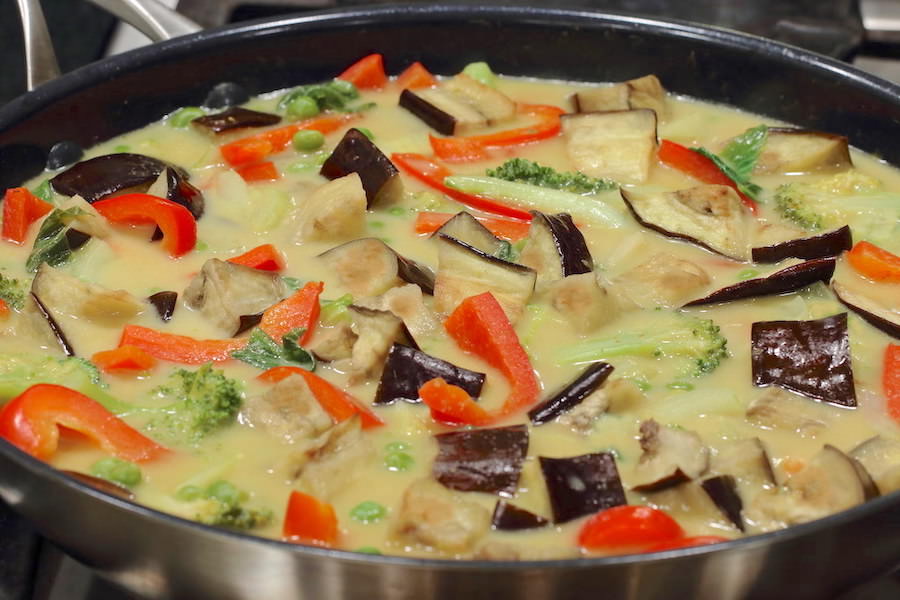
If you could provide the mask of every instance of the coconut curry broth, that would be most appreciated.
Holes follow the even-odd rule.
[[[717,471],[660,491],[640,492],[632,489],[641,478],[640,424],[653,419],[669,431],[695,432],[714,457],[735,441],[761,439],[780,485],[828,444],[846,452],[875,435],[898,439],[897,427],[885,416],[881,357],[890,338],[851,313],[848,323],[859,408],[849,409],[796,396],[802,420],[785,425],[747,416],[748,405],[779,388],[754,387],[751,377],[750,334],[751,322],[816,319],[846,311],[824,284],[817,283],[795,292],[685,309],[689,314],[714,320],[727,340],[728,355],[714,371],[695,378],[684,374],[681,363],[661,357],[609,357],[615,370],[605,386],[619,385],[609,410],[579,425],[560,419],[529,428],[528,452],[514,494],[506,494],[514,505],[550,519],[553,512],[537,457],[568,457],[604,451],[614,456],[628,503],[655,506],[676,517],[687,536],[714,535],[730,538],[742,535],[697,483]],[[182,292],[210,258],[231,258],[262,244],[272,243],[285,257],[283,276],[324,283],[323,299],[334,300],[350,292],[335,270],[316,256],[340,244],[330,240],[297,242],[305,201],[326,181],[317,170],[350,125],[368,129],[380,151],[431,154],[427,135],[435,133],[412,113],[396,105],[400,89],[392,83],[382,91],[363,91],[363,100],[375,103],[353,122],[327,135],[322,149],[304,153],[291,148],[270,157],[281,176],[277,181],[246,182],[222,160],[218,145],[254,133],[246,129],[216,138],[193,127],[173,127],[173,117],[92,148],[84,159],[123,151],[155,157],[185,168],[205,198],[205,213],[197,222],[197,246],[175,261],[147,238],[151,229],[114,226],[106,241],[92,241],[58,269],[78,278],[144,298],[163,289],[179,291],[178,307],[166,325],[149,305],[127,322],[205,340],[227,337],[203,312],[186,307]],[[453,547],[402,533],[403,496],[412,483],[430,478],[438,447],[434,435],[453,429],[435,422],[427,406],[399,401],[372,409],[386,425],[362,431],[369,448],[323,501],[332,504],[339,524],[338,547],[396,554],[500,558],[528,558],[628,551],[637,547],[580,549],[577,537],[584,519],[517,532],[488,531],[486,525],[466,542]],[[137,502],[191,519],[197,506],[178,495],[187,484],[203,488],[223,479],[244,492],[245,505],[270,510],[274,518],[257,523],[253,533],[281,538],[283,509],[292,490],[303,487],[285,461],[301,442],[290,445],[242,412],[234,423],[192,444],[174,445],[171,455],[141,464],[143,480],[132,488]],[[599,279],[611,289],[631,270],[660,254],[692,262],[708,274],[709,282],[693,289],[695,299],[745,278],[763,276],[800,261],[792,258],[770,266],[739,262],[640,227],[627,212],[617,190],[583,201],[607,203],[622,215],[623,226],[614,228],[577,217]],[[541,285],[514,326],[540,381],[542,398],[572,382],[585,365],[559,359],[563,351],[588,339],[605,338],[625,332],[669,327],[670,309],[627,309],[589,333],[553,308]],[[437,269],[438,242],[412,230],[417,211],[458,212],[463,207],[403,173],[404,197],[366,212],[364,237],[380,238],[404,256]],[[733,137],[767,120],[727,108],[670,96],[664,101],[668,115],[658,123],[658,138],[719,150]],[[487,376],[479,403],[491,410],[500,407],[511,389],[501,372],[461,348],[439,328],[415,337],[422,351]],[[497,150],[489,160],[450,165],[454,173],[479,175],[515,155],[564,171],[574,171],[562,135],[530,144]],[[804,519],[758,508],[776,495],[778,484],[753,478],[752,473],[737,480],[748,535]],[[118,346],[123,322],[104,323],[73,314],[56,313],[58,323],[82,358]],[[104,375],[111,395],[145,408],[163,403],[151,393],[178,365],[162,361],[148,372]],[[789,227],[772,211],[771,192],[784,181],[829,176],[820,172],[806,175],[757,175],[752,179],[764,189],[755,246],[810,235]],[[496,88],[513,99],[568,108],[570,94],[587,86],[501,77]],[[0,352],[57,351],[35,322],[14,313],[0,339]],[[371,406],[380,377],[351,378],[344,362],[319,361],[314,372]],[[56,467],[87,473],[106,453],[76,437],[65,436],[51,461]],[[647,194],[696,186],[698,181],[653,159],[647,180],[628,189]],[[896,311],[899,286],[868,281],[839,258],[834,279],[861,293],[877,295]],[[259,398],[273,387],[256,379],[261,370],[233,359],[215,366],[241,382],[245,399]],[[37,231],[34,225],[24,245],[3,244],[3,276],[29,278],[23,267]],[[886,189],[900,191],[900,174],[870,158],[853,151],[854,168],[880,179]],[[455,492],[490,515],[499,496],[480,492]],[[281,92],[249,101],[244,107],[275,114]],[[147,425],[146,411],[132,410],[122,416],[137,428]],[[523,410],[490,426],[530,423]]]

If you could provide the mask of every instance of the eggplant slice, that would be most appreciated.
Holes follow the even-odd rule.
[[[434,357],[414,348],[400,344],[394,344],[389,351],[374,402],[376,404],[388,404],[398,400],[416,403],[420,402],[418,391],[427,381],[440,377],[450,384],[464,389],[471,397],[476,398],[480,396],[486,375],[456,366],[449,362]]]
[[[597,362],[588,366],[576,379],[559,391],[533,408],[528,413],[529,418],[534,425],[540,425],[548,422],[579,405],[602,386],[614,370],[613,366],[604,362]]]
[[[539,528],[547,525],[551,522],[545,518],[532,512],[514,505],[502,499],[497,502],[492,517],[492,526],[494,530],[509,531],[516,531]]]
[[[222,112],[193,119],[192,124],[198,127],[209,131],[217,135],[239,129],[264,127],[274,125],[281,121],[281,116],[274,114],[261,112],[238,107],[232,107]]]
[[[635,469],[635,477],[638,482],[632,489],[643,492],[661,490],[697,478],[706,472],[709,466],[709,450],[695,432],[661,426],[651,418],[640,425],[640,444],[643,452]]]
[[[502,246],[502,240],[493,235],[489,230],[472,215],[464,210],[445,222],[431,237],[436,238],[443,234],[467,244],[486,254],[495,255],[499,252]]]
[[[852,161],[849,153],[848,138],[834,134],[797,128],[769,128],[767,139],[754,169],[754,174],[771,173],[794,173],[807,172],[822,169],[838,169],[852,166]]]
[[[720,475],[703,480],[700,485],[726,517],[741,531],[746,531],[742,516],[743,502],[738,492],[735,478],[730,475]]]
[[[538,457],[547,487],[555,523],[559,524],[612,507],[626,504],[627,502],[613,455],[607,451],[565,458]]]
[[[827,284],[833,275],[836,264],[836,258],[821,258],[808,261],[785,268],[765,277],[751,279],[727,286],[704,297],[687,303],[683,307],[690,307],[732,301],[761,296],[782,294],[798,290],[819,281]]]
[[[159,316],[164,322],[168,322],[174,314],[177,304],[178,293],[174,291],[162,291],[151,295],[147,299],[155,308]]]
[[[329,268],[336,273],[342,285],[348,289],[353,296],[366,297],[379,295],[400,284],[401,280],[418,285],[425,294],[434,294],[435,276],[428,267],[400,255],[380,239],[374,238],[360,238],[333,248],[319,255]]]
[[[853,292],[837,282],[833,282],[832,288],[838,300],[867,322],[892,337],[900,340],[900,313],[893,311],[888,308],[869,298]],[[896,305],[900,307],[900,302]]]
[[[354,173],[358,173],[367,198],[367,207],[391,203],[402,195],[403,188],[398,169],[365,134],[354,128],[350,128],[321,167],[320,174],[331,180]]]
[[[445,487],[460,491],[477,491],[511,496],[516,490],[527,451],[529,440],[528,428],[524,424],[499,428],[449,432],[434,436],[438,444],[438,454],[432,466],[432,475]]]
[[[529,230],[528,241],[521,255],[521,263],[536,270],[539,284],[547,284],[571,275],[585,274],[593,271],[593,261],[585,240],[581,232],[575,225],[570,215],[564,213],[549,215],[536,211],[531,211],[533,217]]]
[[[47,307],[34,292],[30,292],[30,297],[38,313],[46,323],[53,337],[58,343],[60,348],[65,355],[69,357],[73,357],[77,355],[74,348],[61,328]]]
[[[810,398],[846,407],[853,407],[857,405],[851,360],[846,312],[821,319],[806,321],[774,321],[753,323],[751,333],[752,376],[754,385],[761,387],[774,385]]]
[[[578,171],[594,177],[606,177],[622,183],[642,183],[647,179],[651,166],[655,160],[657,144],[657,116],[653,110],[645,109],[583,113],[563,115],[561,119],[563,135],[568,155]]]
[[[758,263],[776,263],[788,258],[798,258],[806,260],[838,256],[844,251],[850,250],[853,244],[851,231],[848,225],[816,236],[790,240],[770,246],[752,248],[752,261]]]
[[[188,174],[180,168],[155,158],[139,154],[129,153],[117,153],[97,157],[80,162],[52,178],[50,184],[56,192],[66,196],[80,196],[91,203],[117,192],[125,190],[146,190],[166,168],[172,168],[185,180],[189,179]]]
[[[577,92],[571,97],[576,113],[607,111],[615,111],[644,108],[653,110],[661,120],[666,117],[665,90],[658,78],[652,74],[615,84]]]

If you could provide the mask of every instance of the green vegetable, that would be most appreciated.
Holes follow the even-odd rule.
[[[182,507],[174,507],[175,511],[191,515],[197,521],[208,525],[239,530],[248,530],[264,526],[271,522],[273,515],[271,510],[245,507],[249,495],[226,480],[218,480],[204,490],[197,486],[183,486],[175,493],[175,499],[187,505]]]
[[[378,555],[382,554],[378,548],[370,546],[365,546],[356,549],[355,552],[367,554]]]
[[[90,471],[92,475],[129,488],[136,486],[142,481],[142,473],[140,468],[137,464],[114,457],[108,457],[99,460],[90,467]]]
[[[400,206],[392,206],[387,212],[393,216],[402,217],[407,215],[409,211],[405,208]]]
[[[175,495],[176,500],[187,502],[196,500],[202,498],[204,493],[203,489],[195,485],[185,485],[178,489]]]
[[[305,283],[303,280],[294,277],[284,276],[282,280],[286,286],[290,289],[294,291],[301,289]]]
[[[356,110],[349,107],[350,102],[359,98],[359,92],[352,83],[337,79],[333,81],[296,87],[287,93],[279,100],[278,107],[281,111],[286,111],[288,115],[297,118],[307,118],[314,115],[323,110],[331,110],[349,112]],[[305,116],[291,112],[291,106],[311,106],[307,101],[312,101],[317,109],[316,112]],[[306,99],[301,101],[300,97]]]
[[[45,262],[51,266],[61,265],[71,258],[73,251],[66,236],[72,220],[79,215],[86,214],[84,210],[77,207],[73,207],[65,210],[54,209],[43,221],[37,235],[31,252],[26,261],[26,267],[29,272],[35,272],[41,264]]]
[[[740,271],[737,275],[737,280],[746,280],[751,279],[758,276],[761,273],[755,269],[745,269]]]
[[[567,346],[559,353],[558,358],[566,363],[579,363],[595,361],[618,356],[643,356],[685,361],[682,372],[694,376],[712,372],[728,354],[726,338],[721,335],[719,327],[712,321],[680,313],[670,313],[668,323],[655,322],[645,330],[629,331],[609,338],[593,339]]]
[[[308,129],[304,129],[296,132],[292,139],[292,145],[296,150],[305,152],[318,150],[324,143],[325,139],[324,134],[316,130]]]
[[[395,442],[392,442],[385,445],[385,450],[388,452],[400,452],[405,451],[410,449],[412,447],[406,442],[399,441]]]
[[[367,226],[371,229],[382,229],[385,227],[385,223],[382,221],[369,221]]]
[[[351,294],[346,294],[334,300],[326,300],[321,302],[320,320],[323,324],[332,325],[340,321],[349,319],[348,307],[353,304],[354,299]]]
[[[373,501],[364,501],[355,506],[350,512],[350,516],[355,520],[364,523],[373,523],[382,520],[387,514],[387,509],[382,505]]]
[[[362,133],[369,139],[374,141],[375,137],[373,133],[370,129],[362,127],[357,127],[356,129]]]
[[[702,148],[694,150],[713,161],[720,170],[733,181],[744,194],[757,200],[763,188],[751,182],[750,178],[764,146],[767,140],[768,130],[767,125],[760,125],[746,131],[733,139],[723,150],[720,156]]]
[[[515,262],[518,258],[519,255],[511,243],[505,240],[501,240],[497,249],[493,254],[495,257],[508,262]]]
[[[247,345],[243,348],[233,352],[231,356],[255,367],[266,370],[278,366],[297,366],[310,371],[315,370],[316,362],[314,356],[296,343],[305,330],[297,329],[282,337],[282,345],[280,345],[267,334],[257,328],[252,331]]]
[[[24,306],[24,301],[26,292],[25,287],[25,283],[18,279],[7,277],[0,273],[0,300],[3,300],[8,306],[17,310],[21,310]]]
[[[198,251],[205,251],[209,249],[209,247],[208,243],[202,240],[198,240],[195,245],[195,250]]]
[[[205,112],[200,107],[184,107],[171,114],[167,120],[168,124],[175,128],[179,128],[179,129],[188,127],[194,119],[205,116]]]
[[[242,494],[234,485],[227,481],[223,480],[219,480],[211,484],[207,489],[205,493],[205,497],[215,499],[227,504],[236,504],[242,500]]]
[[[451,176],[445,178],[443,182],[448,187],[464,192],[507,201],[519,207],[550,213],[567,212],[576,219],[590,220],[609,227],[618,227],[624,225],[626,221],[621,211],[605,201],[602,197],[588,198],[578,194],[525,183],[513,182],[493,177],[465,176]]]
[[[559,172],[551,167],[541,165],[530,160],[519,158],[514,158],[508,160],[497,168],[485,171],[487,176],[514,182],[523,183],[580,194],[594,194],[619,188],[617,184],[610,180],[591,177],[581,173],[567,172]]]
[[[689,391],[693,390],[695,386],[688,382],[684,382],[676,381],[670,383],[666,385],[667,388],[673,390]]]
[[[307,119],[318,115],[321,111],[316,100],[308,96],[301,95],[293,98],[286,106],[286,112],[289,117],[297,119]]]
[[[285,170],[291,173],[302,173],[317,169],[326,161],[330,153],[324,152],[317,152],[315,153],[306,155],[306,156],[288,165]]]
[[[461,72],[485,85],[491,87],[496,87],[498,79],[497,75],[492,70],[488,63],[484,62],[476,62],[467,64]]]
[[[126,145],[122,144],[124,145],[118,145],[113,148],[114,153],[126,153],[130,151],[131,150],[130,146]]]
[[[638,388],[641,392],[646,392],[652,389],[652,385],[645,379],[637,377],[629,378]]]
[[[412,456],[404,452],[390,452],[385,457],[384,464],[389,471],[406,471],[413,467],[415,462]]]
[[[205,364],[196,371],[177,369],[170,375],[167,383],[152,390],[151,394],[168,403],[161,408],[149,410],[155,415],[146,427],[155,436],[163,438],[168,442],[179,444],[190,444],[198,442],[206,436],[234,422],[243,400],[242,390],[238,381],[226,377],[222,370],[213,369],[212,364]]]
[[[709,151],[703,148],[696,148],[695,151],[708,158],[730,179],[735,183],[740,191],[751,198],[756,199],[762,191],[761,187],[740,176],[724,161],[720,157]]]
[[[34,195],[48,203],[54,203],[55,192],[52,187],[49,179],[46,179],[32,191]]]

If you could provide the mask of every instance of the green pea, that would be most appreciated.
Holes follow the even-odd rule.
[[[355,520],[365,523],[372,523],[382,520],[387,514],[387,509],[382,505],[373,501],[364,501],[355,506],[350,512],[350,516]]]
[[[388,470],[397,472],[402,471],[407,471],[413,466],[415,462],[412,456],[404,452],[390,452],[385,456],[384,463]]]
[[[385,447],[386,452],[402,452],[410,449],[411,447],[409,443],[400,441],[388,443]]]
[[[387,211],[393,216],[401,217],[406,216],[407,212],[408,212],[406,208],[398,206],[394,206]]]
[[[296,150],[304,152],[318,150],[324,143],[324,134],[316,130],[309,129],[297,131],[292,138],[292,145]]]
[[[195,250],[200,251],[205,251],[209,249],[209,244],[202,240],[197,240],[196,244],[195,245]]]
[[[136,464],[113,457],[107,457],[96,462],[92,465],[90,470],[92,475],[128,487],[132,487],[140,483],[142,479],[142,474],[140,468]]]
[[[215,482],[208,487],[206,491],[206,496],[210,498],[215,499],[227,505],[236,505],[242,500],[242,493],[232,483],[222,480]]]
[[[297,119],[305,119],[313,117],[320,113],[320,109],[318,104],[314,99],[307,96],[297,96],[291,100],[287,105],[286,110],[288,116]]]
[[[205,112],[200,107],[185,107],[173,113],[169,117],[168,122],[172,127],[179,128],[186,128],[194,119],[205,116]]]
[[[759,275],[761,273],[755,269],[744,269],[737,274],[737,280],[746,280],[751,279]]]
[[[690,383],[686,382],[679,382],[675,381],[677,382],[672,382],[666,385],[667,388],[673,390],[686,391],[690,391],[694,389],[694,385]]]
[[[203,491],[199,486],[193,485],[185,485],[177,490],[175,494],[175,498],[180,501],[188,502],[196,500],[203,496]]]
[[[357,127],[356,129],[362,133],[368,138],[372,140],[376,139],[372,131],[367,128],[361,127]]]
[[[377,548],[372,546],[366,546],[355,549],[355,552],[367,554],[378,555],[382,555],[381,551]]]
[[[118,145],[113,148],[114,153],[126,153],[130,151],[130,146],[122,144],[123,145]]]

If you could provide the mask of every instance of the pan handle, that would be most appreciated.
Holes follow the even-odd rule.
[[[201,27],[196,23],[171,9],[156,0],[88,0],[92,3],[104,9],[140,31],[154,42],[161,41],[199,31]]]
[[[26,66],[26,79],[27,89],[30,91],[42,84],[56,78],[61,74],[39,0],[17,0],[21,18],[25,48]]]

